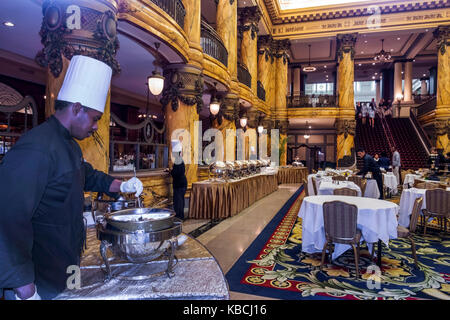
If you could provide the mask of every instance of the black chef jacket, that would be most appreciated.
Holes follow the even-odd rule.
[[[179,163],[181,164],[174,164],[172,169],[170,173],[173,179],[173,187],[174,189],[179,188],[186,188],[187,186],[187,180],[185,174],[185,166],[184,162]]]
[[[84,161],[78,144],[58,119],[52,116],[44,123],[26,133],[6,155],[0,165],[0,288],[14,288],[35,282],[39,295],[44,299],[51,299],[66,288],[66,280],[74,273],[66,273],[68,265],[79,265],[85,239],[83,216],[84,191],[101,191],[107,193],[114,178],[99,171],[94,170],[91,165]]]

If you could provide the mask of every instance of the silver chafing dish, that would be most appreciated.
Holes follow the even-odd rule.
[[[226,161],[225,164],[227,167],[228,174],[229,178],[235,179],[240,177],[240,166],[236,163],[233,161]]]
[[[293,167],[303,167],[304,166],[302,162],[296,161],[295,160],[292,164]]]
[[[234,161],[236,170],[239,170],[239,177],[242,177],[246,175],[247,173],[247,164],[243,162],[245,161],[239,160],[235,160],[237,161]],[[238,168],[240,169],[237,169]]]
[[[173,269],[176,264],[175,250],[178,244],[176,238],[181,232],[181,222],[175,220],[175,212],[169,209],[143,208],[134,208],[108,213],[101,218],[96,223],[97,237],[101,242],[100,252],[105,265],[106,281],[114,277],[122,279],[135,280],[141,280],[165,274],[170,278],[173,274]],[[112,252],[113,256],[136,264],[146,263],[164,256],[168,257],[167,267],[165,270],[135,277],[122,276],[119,274],[115,274],[107,254],[108,248]]]
[[[211,175],[212,175],[214,179],[223,179],[227,180],[229,175],[228,170],[229,172],[229,166],[227,166],[225,162],[219,161],[218,161],[211,163],[209,166],[209,171]]]
[[[257,172],[258,164],[257,160],[250,160],[248,161],[249,167],[249,172],[253,174]]]

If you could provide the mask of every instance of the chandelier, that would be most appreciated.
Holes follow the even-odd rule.
[[[159,95],[162,91],[164,87],[164,82],[165,78],[157,71],[156,66],[156,59],[155,62],[155,71],[152,72],[152,76],[147,77],[147,82],[150,92],[154,95]],[[160,43],[156,42],[155,45],[157,53],[160,45]]]
[[[374,56],[374,60],[380,62],[385,62],[390,60],[391,58],[391,54],[388,52],[384,51],[384,39],[382,39],[382,49],[379,53]]]
[[[313,72],[317,70],[317,68],[313,66],[311,66],[311,61],[310,57],[311,49],[311,45],[308,45],[309,49],[309,61],[308,66],[304,67],[303,70],[305,72]]]

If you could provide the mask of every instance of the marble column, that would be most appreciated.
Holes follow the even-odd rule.
[[[258,36],[258,79],[264,87],[266,94],[266,103],[272,106],[271,101],[273,94],[274,89],[274,84],[272,76],[272,66],[273,56],[271,48],[273,39],[270,35],[265,36]]]
[[[286,39],[276,41],[277,52],[276,55],[275,80],[275,118],[279,121],[280,139],[280,165],[286,165],[287,149],[287,142],[288,118],[286,100],[287,68],[288,70],[288,57],[287,52],[290,47],[290,41]]]
[[[402,70],[403,66],[401,61],[395,61],[394,64],[394,95],[392,99],[393,103],[397,103],[397,97],[402,96],[403,96],[402,83]]]
[[[412,70],[413,72],[412,65],[412,60],[409,60],[405,62],[404,81],[404,102],[407,103],[412,103],[412,83],[413,79],[411,78],[413,77]]]
[[[257,91],[258,69],[257,35],[258,33],[258,25],[261,15],[258,6],[253,7],[243,7],[238,9],[238,15],[240,18],[240,22],[239,31],[242,35],[241,48],[241,56],[242,62],[248,69],[251,76],[251,90],[256,97]]]
[[[381,81],[379,80],[375,80],[376,88],[376,98],[375,100],[378,107],[378,105],[381,99]]]
[[[421,96],[426,96],[428,95],[428,91],[427,80],[429,80],[429,78],[424,77],[420,79],[421,81]]]
[[[231,88],[233,92],[237,94],[239,91],[239,85],[237,77],[237,46],[238,42],[237,35],[237,1],[223,0],[216,0],[217,5],[216,16],[216,30],[221,38],[228,53],[228,68],[231,78]]]
[[[186,12],[184,23],[184,30],[188,39],[189,47],[189,64],[194,65],[200,68],[202,67],[203,57],[203,50],[200,43],[201,35],[201,1],[195,0],[183,0],[183,2]]]
[[[450,152],[450,145],[449,141],[450,135],[450,26],[443,26],[437,28],[434,33],[438,43],[437,90],[437,97],[435,121],[436,139],[436,149],[443,149],[443,154]]]
[[[203,91],[203,79],[201,69],[194,65],[178,64],[170,64],[165,66],[163,74],[165,78],[164,89],[162,93],[161,103],[164,109],[165,115],[166,140],[169,145],[169,163],[174,163],[170,151],[172,149],[171,140],[174,140],[182,136],[183,152],[183,157],[186,167],[186,177],[188,181],[188,188],[190,188],[193,182],[197,181],[197,170],[200,157],[202,153],[201,144],[201,133],[198,129],[199,123],[199,113],[203,105],[202,95]]]
[[[337,167],[347,167],[353,165],[354,156],[355,114],[354,89],[354,62],[355,46],[357,38],[357,33],[351,34],[337,34],[337,53],[338,65],[337,69],[338,89],[338,97],[339,115],[336,122],[337,130]]]
[[[46,102],[45,111],[47,118],[54,113],[54,103],[61,87],[71,58],[75,55],[85,55],[104,62],[110,66],[115,74],[120,73],[120,67],[115,57],[119,46],[117,35],[117,1],[83,1],[71,0],[62,2],[48,1],[43,1],[43,21],[40,32],[41,39],[44,49],[38,52],[35,60],[41,66],[47,68]],[[98,170],[108,172],[109,166],[109,134],[110,112],[110,93],[107,100],[102,118],[98,123],[98,130],[96,136],[87,138],[82,141],[78,141],[82,150],[84,158]]]
[[[221,145],[219,142],[218,146],[223,148],[223,161],[234,161],[236,158],[236,122],[240,118],[238,117],[239,105],[239,96],[232,93],[227,93],[222,99],[221,108],[218,114],[215,118],[213,122],[213,127],[221,131],[223,140]]]
[[[294,96],[300,96],[301,88],[301,69],[298,67],[294,68],[293,68],[294,86]]]

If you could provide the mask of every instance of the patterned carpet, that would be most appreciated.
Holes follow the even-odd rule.
[[[297,217],[304,194],[301,187],[277,214],[226,275],[231,291],[275,298],[292,300],[301,299],[334,299],[369,300],[402,299],[410,300],[421,299],[450,299],[450,235],[433,228],[428,229],[426,237],[422,235],[422,227],[418,228],[418,234],[414,236],[419,264],[418,269],[414,264],[409,241],[401,239],[391,240],[388,248],[383,247],[383,252],[381,274],[377,274],[364,243],[361,248],[360,261],[360,279],[355,280],[355,273],[353,252],[349,250],[331,264],[327,261],[322,271],[319,270],[321,256],[305,254],[301,250],[302,228],[301,219]]]

